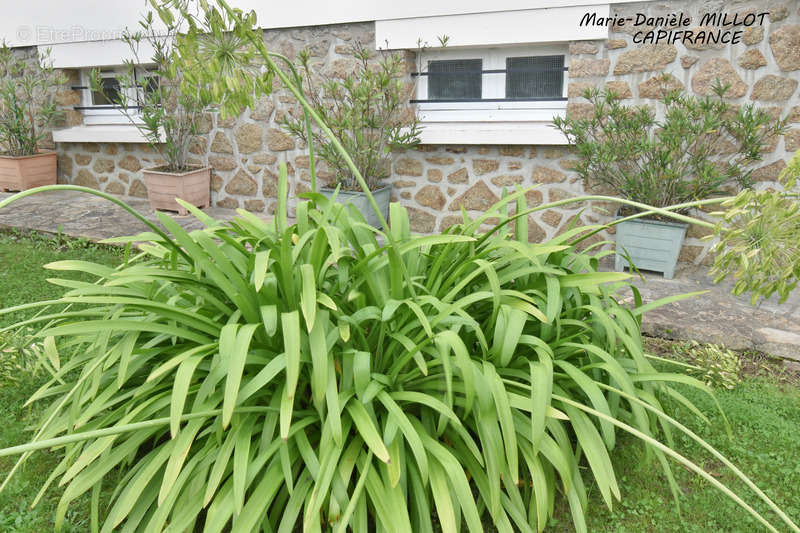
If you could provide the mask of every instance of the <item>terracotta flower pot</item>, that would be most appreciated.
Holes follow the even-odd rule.
[[[176,211],[181,215],[185,215],[189,212],[174,200],[177,198],[201,208],[210,206],[210,189],[211,167],[200,167],[181,173],[175,173],[154,169],[145,169],[143,172],[151,206],[154,210],[158,209]]]
[[[43,151],[34,155],[17,157],[4,155],[0,155],[0,191],[20,191],[40,186],[57,184],[57,153],[50,151]]]

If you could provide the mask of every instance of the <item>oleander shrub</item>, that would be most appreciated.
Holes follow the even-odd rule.
[[[383,180],[391,175],[392,154],[412,148],[419,144],[420,122],[408,105],[415,87],[407,82],[406,62],[401,54],[385,54],[377,57],[360,43],[354,43],[352,57],[358,69],[342,77],[322,70],[314,71],[311,66],[311,57],[307,50],[300,51],[294,72],[302,73],[304,92],[315,112],[319,115],[352,157],[359,172],[366,180],[371,191],[384,187]],[[306,117],[286,113],[280,122],[287,131],[307,144],[311,143],[318,157],[327,164],[333,176],[329,186],[351,191],[361,191],[359,182],[338,149],[325,132],[316,127],[308,128]]]
[[[405,209],[393,203],[388,236],[365,224],[362,216],[315,193],[297,207],[297,222],[289,226],[285,216],[285,167],[280,180],[279,217],[269,224],[248,213],[222,224],[193,209],[208,228],[187,233],[166,215],[158,216],[171,235],[151,233],[119,240],[146,242],[138,255],[116,269],[78,260],[48,264],[52,271],[81,271],[97,277],[94,283],[55,278],[66,290],[54,309],[22,323],[38,325],[45,347],[41,363],[53,376],[29,401],[48,403],[31,443],[0,454],[22,453],[21,462],[36,449],[62,446],[64,458],[45,484],[64,487],[55,522],[58,529],[72,501],[91,490],[95,525],[99,531],[358,531],[480,531],[490,522],[500,531],[542,531],[552,513],[557,494],[567,499],[577,531],[585,531],[587,485],[595,484],[609,506],[621,496],[611,459],[620,430],[639,436],[661,462],[675,491],[667,456],[674,457],[719,487],[718,481],[656,439],[670,440],[673,427],[684,429],[663,412],[660,398],[685,399],[669,385],[678,382],[712,392],[696,378],[657,371],[642,347],[640,316],[659,302],[643,305],[623,273],[598,272],[598,255],[574,249],[585,227],[541,244],[528,244],[523,190],[508,196],[477,220],[457,225],[443,235],[412,236]],[[621,304],[620,290],[634,291],[634,306]],[[500,222],[485,234],[477,230],[491,216]]]
[[[756,165],[767,151],[770,141],[786,132],[785,121],[776,119],[767,112],[749,103],[738,107],[724,98],[730,86],[717,83],[713,86],[713,95],[698,97],[686,91],[674,88],[675,79],[665,73],[659,92],[661,96],[656,105],[626,105],[614,90],[587,89],[583,95],[593,106],[589,117],[570,116],[554,118],[554,124],[575,147],[578,157],[575,170],[587,183],[618,196],[656,207],[664,207],[727,194],[732,189],[750,188],[753,184],[752,174]]]
[[[150,148],[164,160],[164,164],[157,167],[168,172],[183,172],[196,167],[190,163],[190,147],[197,142],[198,125],[207,109],[197,92],[182,91],[181,86],[185,76],[192,74],[175,64],[174,59],[178,44],[181,19],[160,25],[149,12],[134,31],[126,29],[120,39],[129,47],[131,59],[126,60],[123,71],[109,86],[108,79],[104,79],[100,69],[93,69],[89,77],[90,87],[93,93],[101,94],[110,103],[118,107],[131,124],[140,132]],[[145,64],[152,64],[148,69],[141,68]]]
[[[39,144],[49,136],[51,128],[59,123],[65,115],[56,102],[56,92],[67,83],[67,78],[58,70],[54,68],[50,49],[36,48],[30,51],[9,48],[4,40],[0,45],[0,154],[17,157],[33,155],[39,152]]]

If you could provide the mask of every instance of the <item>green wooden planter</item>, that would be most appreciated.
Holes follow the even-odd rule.
[[[625,267],[630,267],[626,254],[637,269],[662,272],[665,279],[672,279],[688,225],[683,223],[669,222],[645,219],[636,219],[616,224],[616,247],[617,251],[615,269],[622,272]]]
[[[382,230],[380,222],[365,193],[361,192],[340,190],[337,196],[337,203],[345,205],[351,204],[362,214],[370,225]],[[389,215],[389,205],[391,197],[392,186],[391,183],[378,190],[371,191],[385,219],[388,221]],[[332,198],[335,190],[330,188],[321,188],[320,192],[328,198]]]

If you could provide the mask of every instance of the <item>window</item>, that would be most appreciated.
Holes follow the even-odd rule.
[[[130,124],[130,119],[122,108],[114,104],[124,97],[128,106],[127,112],[135,121],[141,101],[143,91],[150,91],[157,87],[157,79],[145,68],[135,70],[136,87],[123,86],[121,81],[126,75],[126,67],[118,67],[99,70],[102,81],[102,89],[97,91],[92,91],[90,81],[92,69],[85,69],[81,71],[82,89],[82,102],[80,108],[84,116],[84,124]]]
[[[428,62],[428,99],[432,100],[465,99],[481,100],[482,76],[482,59],[468,59],[466,60],[436,60]]]
[[[552,117],[565,114],[567,101],[566,78],[568,56],[566,44],[538,45],[473,49],[443,49],[432,52],[424,52],[420,60],[421,73],[417,77],[417,95],[414,101],[423,126],[422,143],[521,144],[540,142],[544,144],[560,144],[567,142],[551,127]],[[478,130],[487,134],[476,134]]]
[[[506,58],[506,86],[505,91],[507,99],[522,100],[529,99],[534,100],[559,100],[563,95],[564,55],[547,56],[511,57]]]

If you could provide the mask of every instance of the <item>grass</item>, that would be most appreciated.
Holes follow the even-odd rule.
[[[729,439],[712,399],[689,388],[680,389],[700,410],[708,415],[713,425],[707,426],[683,408],[675,417],[715,447],[747,475],[796,522],[800,519],[800,463],[800,377],[783,369],[782,364],[771,360],[758,353],[740,353],[743,360],[743,381],[732,390],[716,389],[716,396],[731,425],[733,440]],[[679,466],[673,469],[682,493],[679,497],[681,509],[679,516],[665,477],[656,461],[645,458],[642,446],[632,438],[622,439],[613,460],[622,492],[622,501],[610,513],[597,493],[591,495],[587,524],[589,532],[627,532],[757,532],[765,529],[743,510],[695,474]],[[691,458],[751,503],[756,500],[733,474],[688,438],[676,438],[678,452]],[[574,531],[570,522],[563,520],[553,524],[553,531],[560,533]],[[779,519],[763,505],[753,505],[777,527]],[[662,351],[663,343],[651,347],[655,352]]]
[[[759,354],[743,354],[745,378],[734,390],[719,390],[717,397],[731,423],[734,439],[729,440],[711,399],[690,390],[684,393],[713,420],[708,428],[684,410],[678,417],[727,456],[747,474],[797,522],[800,517],[800,462],[800,379]],[[762,530],[745,512],[695,475],[676,465],[675,472],[681,490],[681,516],[677,513],[671,494],[658,464],[644,456],[643,449],[634,439],[622,439],[613,458],[623,494],[623,501],[610,512],[605,508],[597,491],[589,496],[588,529],[594,532],[753,532]],[[51,274],[40,266],[61,259],[81,259],[112,265],[122,260],[121,251],[85,242],[14,232],[0,234],[0,308],[58,296],[62,289],[45,282]],[[4,533],[49,532],[60,492],[57,488],[51,489],[35,509],[28,507],[57,461],[58,453],[41,451],[32,458],[0,497],[0,531]],[[31,376],[23,372],[4,376],[0,364],[0,419],[4,423],[0,435],[0,448],[25,442],[29,437],[28,427],[39,413],[37,408],[23,408],[24,401],[41,382],[42,376]],[[88,497],[74,505],[64,528],[66,532],[88,532]],[[701,460],[702,465],[743,495],[742,486],[716,461]],[[678,439],[677,446],[680,452],[696,460],[709,455],[686,439]],[[562,519],[552,520],[550,531],[564,533],[573,530],[565,505],[560,504],[564,510]],[[29,312],[0,317],[0,328],[33,314]],[[0,478],[13,466],[15,458],[0,458]],[[669,346],[656,342],[651,348],[662,353],[669,352]],[[0,351],[0,362],[10,355]]]
[[[47,283],[46,278],[53,277],[51,272],[41,268],[47,263],[67,259],[77,259],[111,265],[121,262],[122,250],[114,247],[99,245],[83,239],[68,239],[39,233],[14,231],[0,232],[0,309],[26,303],[55,298],[62,294],[63,288]],[[0,327],[17,322],[34,313],[33,312],[21,313],[0,316]],[[75,276],[76,279],[91,280],[90,275]]]
[[[122,256],[120,250],[95,244],[82,240],[67,240],[35,233],[3,232],[0,236],[0,309],[30,302],[58,297],[64,289],[45,282],[53,274],[41,267],[56,260],[77,259],[113,265],[119,263]],[[58,452],[47,452],[34,455],[23,470],[0,496],[0,531],[7,533],[45,532],[52,529],[52,519],[60,494],[58,490],[51,490],[37,507],[31,510],[29,505],[52,470],[58,463]],[[27,428],[37,419],[39,408],[24,408],[23,404],[42,382],[43,376],[33,376],[25,372],[3,373],[4,366],[0,364],[0,418],[4,426],[0,434],[0,449],[25,442],[31,437]],[[69,514],[63,531],[84,533],[89,530],[88,517],[88,498],[79,502]],[[0,328],[32,316],[35,310],[0,316]],[[15,463],[16,457],[0,458],[0,477],[4,478],[6,473]],[[18,353],[0,351],[0,363],[6,362]]]

